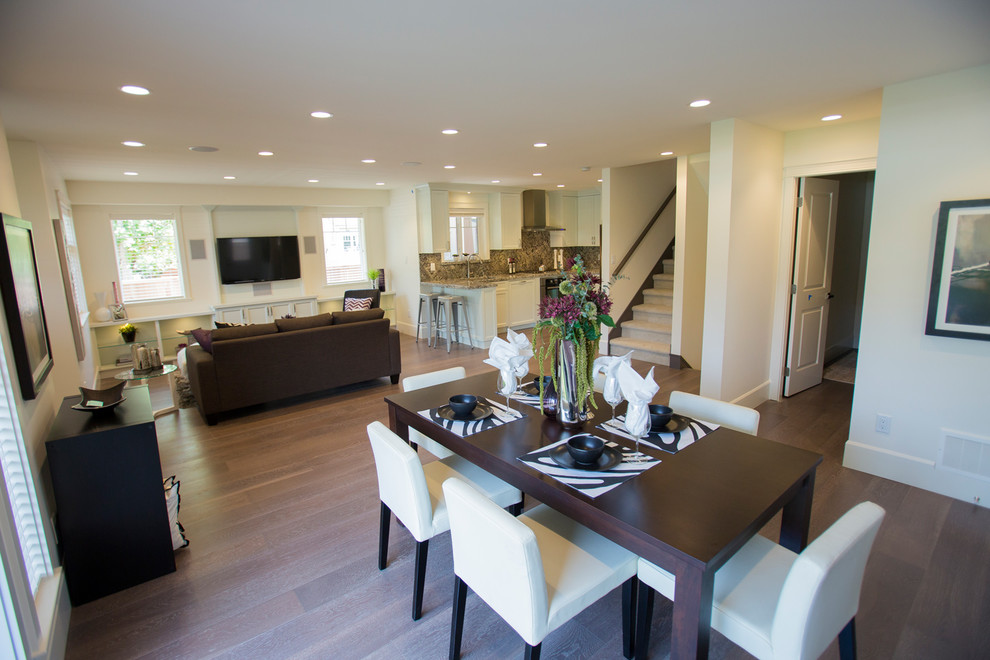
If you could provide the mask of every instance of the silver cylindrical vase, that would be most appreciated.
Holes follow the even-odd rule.
[[[574,342],[569,340],[560,340],[557,346],[556,357],[557,391],[557,421],[565,427],[579,427],[585,423],[587,416],[584,403],[588,392],[579,392],[576,373],[577,365]]]

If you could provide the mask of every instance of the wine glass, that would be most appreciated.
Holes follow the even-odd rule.
[[[640,453],[640,440],[648,433],[650,426],[650,420],[648,408],[646,403],[636,403],[630,402],[627,408],[625,423],[626,431],[635,438],[635,447],[636,453],[635,457],[630,460],[633,462],[640,462],[647,459],[644,455]]]
[[[500,369],[499,374],[498,385],[497,385],[499,393],[505,397],[506,401],[506,409],[511,411],[510,400],[510,396],[516,391],[518,384],[518,380],[513,369]]]
[[[603,389],[603,397],[610,406],[612,411],[610,422],[611,426],[616,426],[615,417],[615,408],[623,400],[621,388],[616,377],[611,375],[607,375]]]

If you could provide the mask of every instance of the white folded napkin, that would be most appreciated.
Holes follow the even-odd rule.
[[[654,370],[652,366],[646,377],[641,377],[628,363],[622,362],[619,367],[618,378],[623,397],[628,403],[625,422],[626,429],[634,436],[643,436],[649,431],[650,425],[649,411],[648,407],[659,388],[653,377]]]
[[[623,363],[630,364],[631,358],[633,351],[631,350],[623,356],[602,356],[595,359],[592,372],[594,375],[600,372],[604,373],[606,377],[603,388],[603,395],[606,401],[611,401],[621,396],[621,388],[618,379],[619,368]]]
[[[516,348],[517,356],[523,356],[527,358],[516,367],[516,376],[521,379],[525,377],[529,372],[528,363],[529,358],[533,357],[533,353],[532,346],[528,338],[524,334],[514,332],[511,328],[507,328],[507,343]]]
[[[505,396],[511,395],[518,386],[518,379],[525,376],[528,372],[528,360],[533,354],[530,346],[524,335],[516,333],[509,329],[508,333],[509,341],[504,340],[497,336],[493,338],[489,351],[489,358],[482,361],[502,372],[498,391]]]

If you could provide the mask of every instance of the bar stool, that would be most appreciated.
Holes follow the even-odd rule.
[[[421,328],[425,326],[426,330],[425,334],[428,340],[428,346],[434,346],[437,316],[437,301],[439,294],[432,292],[421,291],[419,295],[419,303],[416,336],[416,342],[418,343]],[[426,320],[423,319],[424,303],[426,304]]]
[[[462,344],[458,325],[458,316],[461,316],[468,335],[469,343],[472,349],[474,348],[469,319],[466,307],[466,302],[463,296],[451,295],[440,295],[437,299],[436,322],[436,338],[433,345],[437,347],[442,332],[446,332],[447,344],[447,352],[450,353],[451,335],[454,334],[454,340]]]

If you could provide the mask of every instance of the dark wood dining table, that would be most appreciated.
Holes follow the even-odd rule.
[[[631,448],[632,441],[596,428],[610,416],[610,408],[597,393],[595,417],[578,430],[568,430],[527,404],[512,400],[511,407],[526,414],[524,418],[462,438],[418,413],[444,405],[453,394],[474,394],[505,405],[505,399],[496,394],[496,370],[457,381],[385,397],[391,430],[407,441],[410,426],[533,497],[674,574],[676,578],[676,597],[673,607],[671,658],[708,658],[714,573],[780,510],[782,515],[779,543],[797,552],[807,545],[815,475],[822,455],[721,427],[674,454],[641,446],[641,450],[663,461],[594,499],[524,464],[517,458],[575,433],[589,432]]]

